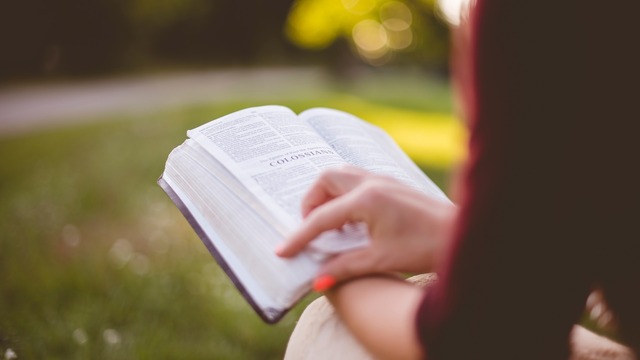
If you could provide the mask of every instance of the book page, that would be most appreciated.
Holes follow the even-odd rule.
[[[314,108],[300,114],[300,118],[314,128],[319,135],[339,154],[352,165],[363,168],[371,172],[393,177],[422,192],[444,199],[449,200],[442,190],[418,168],[415,164],[399,147],[392,138],[381,129],[353,115],[337,110],[321,108]]]
[[[291,231],[301,223],[301,200],[323,169],[345,165],[346,161],[330,146],[306,122],[302,121],[290,109],[279,106],[265,106],[242,110],[211,122],[189,131],[188,135],[202,146],[224,165],[251,193],[255,195],[283,226]],[[364,245],[368,238],[365,230],[358,226],[349,225],[338,231],[330,231],[323,234],[310,247],[310,251],[319,250],[323,253],[333,253]]]
[[[292,259],[282,259],[273,254],[273,248],[283,239],[269,219],[247,206],[248,196],[238,196],[238,191],[234,191],[224,168],[212,157],[191,140],[187,140],[184,144],[173,151],[167,162],[163,177],[178,196],[207,236],[202,240],[211,241],[215,248],[261,308],[269,308],[280,309],[288,307],[307,290],[310,282],[319,266],[320,262],[306,255]]]
[[[300,204],[302,196],[322,169],[343,164],[346,162],[320,137],[306,124],[298,120],[296,114],[286,108],[278,106],[266,106],[243,110],[208,123],[188,132],[189,136],[214,155],[226,167],[234,174],[243,185],[263,201],[280,221],[291,228],[300,222]]]

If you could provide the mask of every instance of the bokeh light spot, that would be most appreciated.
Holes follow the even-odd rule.
[[[114,264],[117,268],[121,268],[125,266],[134,256],[134,252],[133,247],[129,241],[121,238],[116,241],[111,248],[109,252],[109,257]]]
[[[63,227],[62,232],[62,238],[65,244],[71,247],[75,247],[79,245],[81,238],[79,230],[74,224],[68,224]]]
[[[402,31],[408,29],[412,23],[412,14],[410,9],[404,4],[398,1],[392,1],[383,5],[380,9],[380,15],[383,25],[388,29],[394,31]]]
[[[150,261],[146,255],[140,254],[136,254],[133,258],[129,265],[132,272],[140,276],[146,275],[150,269]]]
[[[376,4],[376,0],[342,0],[342,3],[345,9],[350,12],[357,15],[363,15],[368,13],[373,10]]]
[[[120,344],[121,342],[121,337],[119,333],[116,330],[112,329],[107,329],[103,331],[103,339],[105,343],[111,346],[116,346]]]
[[[85,331],[81,328],[78,328],[73,331],[72,336],[75,342],[79,344],[79,345],[83,345],[88,342],[88,337]]]
[[[413,33],[409,27],[405,29],[400,31],[387,31],[388,39],[388,47],[394,50],[402,50],[407,48],[411,46],[413,42]]]
[[[360,22],[354,26],[352,34],[354,42],[359,49],[367,53],[372,54],[380,52],[387,52],[383,49],[387,46],[387,34],[383,26],[377,21],[367,19]]]
[[[4,354],[4,359],[9,360],[17,359],[18,357],[14,350],[10,349],[12,348],[7,348],[7,349]]]
[[[443,18],[450,24],[457,27],[460,23],[464,15],[467,14],[473,0],[437,0],[438,8]]]

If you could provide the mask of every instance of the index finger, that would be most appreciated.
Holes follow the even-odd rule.
[[[303,218],[308,216],[310,212],[319,206],[351,190],[362,182],[367,173],[366,171],[350,166],[325,170],[319,177],[316,182],[312,185],[303,199],[301,205]]]
[[[303,222],[298,230],[291,235],[287,240],[276,249],[276,254],[283,257],[290,257],[297,254],[319,235],[325,231],[340,228],[348,222],[361,220],[358,217],[360,212],[355,211],[358,205],[357,197],[353,196],[353,191],[330,201],[318,207],[313,211],[309,215]]]

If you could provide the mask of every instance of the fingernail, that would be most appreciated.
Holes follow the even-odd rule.
[[[336,279],[333,276],[329,275],[321,275],[315,279],[312,286],[314,291],[317,292],[324,292],[328,290],[333,287],[336,283]]]
[[[281,255],[284,248],[284,244],[280,244],[275,247],[274,251],[277,255]]]

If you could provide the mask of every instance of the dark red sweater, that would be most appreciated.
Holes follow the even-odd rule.
[[[622,340],[640,351],[640,139],[638,131],[640,94],[638,46],[640,38],[635,2],[478,0],[471,22],[472,36],[468,52],[469,76],[463,80],[471,132],[469,157],[462,180],[461,214],[444,265],[438,270],[441,281],[424,297],[416,323],[428,359],[567,359],[569,331],[580,320],[588,293],[595,286],[603,287],[608,305],[614,310]]]

